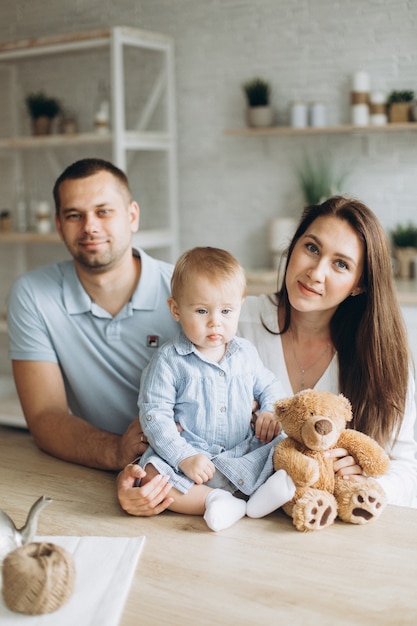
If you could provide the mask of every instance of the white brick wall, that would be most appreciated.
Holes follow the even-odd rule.
[[[370,73],[373,88],[388,91],[395,88],[417,88],[417,3],[403,0],[228,0],[120,0],[116,3],[93,0],[71,3],[59,3],[52,0],[17,0],[1,10],[0,41],[121,24],[126,24],[170,34],[175,40],[179,143],[179,199],[181,223],[181,250],[197,244],[213,244],[228,248],[248,267],[260,267],[269,264],[266,234],[268,220],[275,215],[297,214],[303,204],[295,173],[304,155],[329,154],[339,168],[350,172],[344,190],[362,199],[372,207],[388,229],[400,220],[416,219],[417,177],[417,133],[378,134],[368,137],[346,135],[313,137],[246,138],[226,136],[223,129],[244,125],[244,100],[241,88],[242,81],[259,74],[271,81],[278,120],[283,123],[288,119],[289,103],[296,98],[326,100],[330,124],[348,123],[350,79],[353,72],[363,68]],[[88,68],[76,66],[81,78]]]

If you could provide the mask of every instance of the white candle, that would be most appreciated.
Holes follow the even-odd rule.
[[[379,92],[375,91],[370,94],[370,102],[373,104],[385,104],[386,100],[385,94],[383,92]]]
[[[369,108],[367,104],[356,104],[351,107],[352,117],[352,124],[356,126],[365,126],[369,125],[370,119],[369,112]]]
[[[312,127],[325,127],[327,124],[327,108],[325,103],[321,102],[314,102],[310,104],[310,123]]]
[[[303,128],[307,126],[307,107],[306,103],[302,102],[294,102],[291,106],[291,126],[297,128]]]
[[[370,124],[376,126],[381,126],[386,124],[388,120],[386,110],[386,97],[384,93],[380,92],[372,92],[370,96]]]
[[[358,71],[353,75],[353,79],[352,90],[355,92],[369,92],[370,86],[370,81],[369,76],[366,72],[362,71]]]

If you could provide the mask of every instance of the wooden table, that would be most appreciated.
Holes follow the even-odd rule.
[[[23,526],[28,510],[36,498],[43,494],[53,498],[53,503],[40,514],[38,533],[42,535],[58,535],[147,536],[124,611],[121,626],[183,626],[192,625],[249,626],[300,625],[304,626],[371,625],[417,625],[417,510],[389,506],[379,520],[363,527],[338,522],[323,531],[303,534],[294,529],[290,520],[279,512],[259,520],[245,518],[233,527],[217,534],[208,530],[202,518],[165,513],[156,518],[136,518],[123,514],[116,501],[113,474],[76,466],[50,457],[37,449],[29,433],[19,429],[0,427],[0,507],[13,518],[17,526]]]

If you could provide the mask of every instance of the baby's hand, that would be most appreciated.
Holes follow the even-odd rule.
[[[197,484],[203,484],[212,478],[215,472],[215,466],[205,454],[197,454],[190,457],[188,457],[179,463],[179,467],[183,473]]]
[[[262,443],[269,443],[274,437],[278,436],[281,431],[281,424],[274,415],[273,413],[269,412],[262,412],[257,416],[255,428],[255,435],[259,438]]]

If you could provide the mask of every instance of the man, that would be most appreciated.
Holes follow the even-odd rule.
[[[28,426],[38,446],[50,454],[67,461],[106,470],[120,470],[130,463],[147,448],[137,417],[137,399],[141,372],[156,348],[178,331],[166,304],[170,291],[171,266],[132,248],[132,234],[137,231],[139,223],[139,205],[132,199],[126,175],[109,162],[98,159],[84,159],[69,166],[56,181],[53,191],[56,209],[55,220],[58,233],[74,259],[34,270],[20,277],[13,286],[9,299],[8,316],[10,350],[16,387]],[[158,514],[171,503],[166,476],[135,489],[134,480],[144,474],[140,467],[131,465],[124,471],[119,491],[121,503],[126,490],[129,511],[139,515]]]

